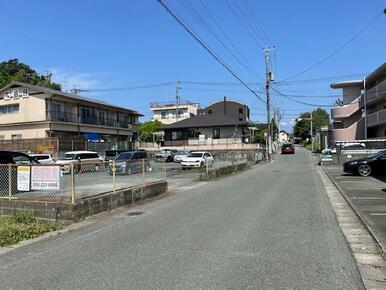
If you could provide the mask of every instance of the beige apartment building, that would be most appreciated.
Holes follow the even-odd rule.
[[[191,117],[197,115],[198,111],[200,108],[200,104],[187,101],[183,101],[176,104],[177,103],[167,102],[161,103],[159,102],[155,103],[151,103],[150,109],[153,113],[153,117],[152,120],[157,120],[164,124],[171,124]]]
[[[17,82],[12,82],[0,90],[0,140],[12,140],[38,138],[57,138],[62,142],[81,137],[86,141],[107,142],[115,148],[132,148],[137,134],[138,119],[141,114],[135,111],[109,104],[104,102],[38,86]]]
[[[357,140],[368,138],[386,138],[386,62],[362,80],[347,81],[331,84],[331,88],[338,89],[342,89],[342,106],[332,108],[331,113],[332,123],[330,133],[331,139],[330,143],[334,143],[338,141]]]

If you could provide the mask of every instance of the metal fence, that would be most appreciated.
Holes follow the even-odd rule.
[[[183,166],[179,163],[175,163],[157,162],[153,159],[147,159],[90,163],[83,162],[77,163],[69,163],[65,165],[50,164],[48,165],[28,165],[20,164],[0,165],[0,198],[9,199],[60,201],[75,203],[76,200],[88,197],[116,191],[153,182],[164,180],[174,182],[179,179],[184,180],[197,180],[202,172],[245,163],[249,161],[246,153],[227,153],[225,154],[216,154],[213,160],[191,170],[183,170]]]
[[[81,163],[64,165],[0,165],[0,198],[13,199],[28,199],[61,201],[65,201],[73,203],[78,199],[90,196],[106,193],[165,179],[165,166],[160,166],[152,168],[149,160],[139,160],[135,161],[124,161],[119,163],[114,161],[93,163]]]

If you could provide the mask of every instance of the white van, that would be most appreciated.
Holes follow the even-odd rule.
[[[71,163],[73,163],[76,172],[80,171],[79,166],[80,163],[82,167],[82,171],[99,171],[102,161],[103,163],[103,157],[99,156],[97,152],[89,151],[72,151],[65,153],[66,154],[55,163],[63,166],[61,168],[63,173],[69,173],[71,169]]]

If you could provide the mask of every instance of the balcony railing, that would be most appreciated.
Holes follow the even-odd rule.
[[[371,103],[385,96],[386,96],[386,80],[376,86],[366,92],[366,97],[367,103]]]
[[[363,105],[363,101],[362,96],[360,96],[357,98],[349,104],[341,106],[342,107],[336,107],[331,109],[331,115],[332,119],[345,118],[346,118],[350,116],[359,110]]]
[[[152,108],[156,108],[171,107],[175,107],[178,105],[174,102],[153,102],[155,103],[151,103],[150,106]],[[189,106],[187,105],[197,106],[198,108],[199,104],[186,100],[182,100],[184,101],[181,101],[177,104],[181,107],[182,106]]]
[[[364,139],[364,118],[361,118],[360,120],[354,123],[350,126],[346,128],[338,128],[336,127],[331,129],[331,138],[333,142],[339,141],[352,140],[360,139]]]
[[[132,128],[132,125],[125,121],[119,121],[115,119],[104,118],[102,117],[84,116],[76,114],[64,112],[59,112],[54,111],[50,112],[47,112],[47,119],[53,121],[54,121],[77,123],[95,125],[106,126],[110,127],[127,128],[129,129]]]
[[[367,126],[370,127],[379,125],[384,124],[386,123],[386,109],[380,111],[378,111],[368,115],[367,118]]]

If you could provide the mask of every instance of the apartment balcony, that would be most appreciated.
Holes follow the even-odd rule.
[[[346,128],[338,128],[338,126],[334,126],[331,131],[331,136],[332,142],[340,141],[353,140],[364,139],[364,132],[365,128],[364,123],[364,118],[361,118],[359,121],[354,123],[350,126]]]
[[[363,101],[362,96],[357,97],[352,103],[339,107],[335,107],[331,109],[331,118],[334,119],[346,118],[349,117],[355,113],[362,108],[363,104]]]
[[[376,102],[381,99],[385,97],[386,97],[386,80],[376,86],[366,92],[366,99],[369,104]]]
[[[386,122],[386,109],[382,110],[381,110],[368,115],[367,118],[367,126],[370,127],[376,126],[378,125],[385,124]]]
[[[118,128],[133,129],[133,125],[127,122],[123,121],[119,121],[115,119],[88,116],[84,116],[76,114],[64,112],[52,112],[46,112],[47,120],[52,121],[84,124],[102,126]]]

